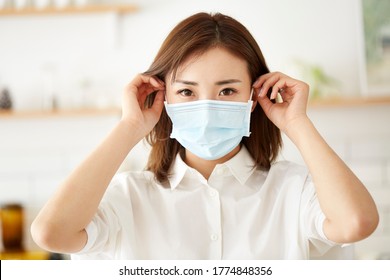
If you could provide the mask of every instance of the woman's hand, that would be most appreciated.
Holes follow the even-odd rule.
[[[164,105],[164,97],[163,95],[165,88],[164,82],[154,77],[138,74],[126,88],[123,96],[122,107],[122,120],[126,123],[133,129],[142,134],[142,137],[147,135],[153,128],[159,119]],[[148,95],[157,91],[157,93],[151,108],[145,108],[145,101]]]
[[[275,72],[271,73],[268,73],[259,77],[253,85],[254,90],[259,90],[257,99],[267,116],[280,130],[287,134],[288,130],[292,127],[294,122],[303,118],[307,118],[306,111],[307,103],[309,92],[309,86],[303,82],[292,78],[279,72]],[[271,88],[273,90],[268,98],[267,94]],[[278,93],[282,100],[277,100]],[[277,102],[272,102],[273,99]]]

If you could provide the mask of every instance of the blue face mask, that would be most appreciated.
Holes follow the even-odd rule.
[[[208,100],[202,100],[190,102],[171,104],[165,102],[165,106],[167,113],[173,124],[173,128],[170,137],[175,139],[184,147],[194,154],[203,159],[210,160],[221,158],[233,150],[240,143],[243,136],[249,137],[250,133],[250,118],[252,105],[253,101],[251,99],[247,102],[239,102]]]

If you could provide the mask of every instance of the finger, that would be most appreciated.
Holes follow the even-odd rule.
[[[146,75],[139,74],[137,75],[136,75],[130,83],[129,85],[133,90],[135,86],[137,93],[138,91],[138,89],[143,85],[149,83],[149,81],[150,77],[144,76]]]
[[[264,96],[258,96],[258,102],[262,108],[265,114],[269,117],[271,109],[274,104],[272,102],[268,97]]]
[[[145,101],[147,96],[147,92],[145,91],[139,91],[137,87],[135,85],[131,84],[126,88],[126,89],[123,96],[125,104],[133,104],[130,106],[135,106],[133,105],[137,104],[137,107],[133,107],[132,111],[133,110],[142,109],[145,107]]]
[[[262,84],[263,84],[265,80],[269,78],[270,76],[274,74],[274,73],[269,72],[269,73],[264,74],[257,78],[257,80],[253,83],[252,87],[256,88],[260,88]]]
[[[130,82],[129,86],[134,90],[134,87],[138,88],[136,89],[137,93],[142,91],[142,89],[146,89],[149,93],[152,91],[158,90],[162,90],[165,86],[165,84],[160,80],[156,77],[149,76],[140,74],[139,74]]]
[[[165,90],[165,83],[157,78],[158,77],[155,77],[139,74],[131,81],[127,88],[127,92],[132,92],[136,97],[137,95],[137,100],[140,107],[140,108],[144,108],[145,101],[148,95],[149,95],[159,90]]]
[[[156,89],[164,89],[165,87],[165,83],[161,80],[156,77],[150,77],[150,84]]]
[[[263,89],[262,87],[264,83],[272,74],[273,73],[268,73],[261,76],[253,83],[252,87],[254,88],[258,95],[265,96],[267,92],[268,91],[263,91]]]
[[[272,86],[272,90],[270,98],[272,100],[276,99],[279,93],[282,97],[284,96],[281,94],[284,94],[286,89],[286,81],[284,79],[280,79]]]
[[[273,74],[268,76],[264,81],[261,86],[260,92],[259,93],[261,97],[265,97],[268,93],[270,89],[271,88],[279,81],[280,77],[281,76],[273,72]],[[272,90],[270,98],[275,100],[275,96],[272,96]]]
[[[153,111],[158,114],[161,114],[162,111],[164,106],[164,92],[162,91],[158,91],[154,99],[153,104],[150,108]]]

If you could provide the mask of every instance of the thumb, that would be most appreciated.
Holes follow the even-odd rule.
[[[160,116],[164,106],[164,96],[163,91],[159,90],[156,94],[154,99],[153,104],[150,108],[153,112],[159,116]]]

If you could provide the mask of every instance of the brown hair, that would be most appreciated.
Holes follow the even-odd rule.
[[[175,74],[180,65],[190,56],[196,54],[201,54],[214,47],[222,47],[248,62],[249,73],[253,82],[261,75],[269,72],[260,48],[250,33],[241,23],[230,17],[219,13],[215,14],[199,13],[189,17],[181,22],[172,30],[163,43],[151,66],[144,74],[154,76],[165,81],[168,74]],[[269,170],[271,164],[276,158],[282,143],[280,131],[266,116],[261,107],[257,105],[251,115],[251,137],[243,137],[241,143],[245,145],[259,167]],[[147,137],[147,141],[152,147],[147,166],[147,170],[152,171],[158,181],[162,182],[166,181],[169,175],[169,169],[179,151],[184,159],[184,149],[176,140],[169,137],[172,129],[172,124],[164,108],[157,124]],[[152,105],[155,94],[150,94],[147,99],[147,107]]]

